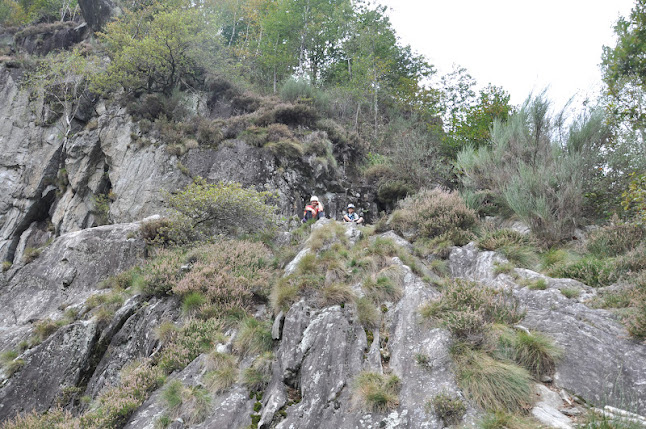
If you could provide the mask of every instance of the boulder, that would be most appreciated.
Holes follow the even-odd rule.
[[[92,30],[97,31],[101,30],[105,24],[111,20],[115,16],[121,14],[121,9],[111,0],[79,0],[78,3],[83,17]]]

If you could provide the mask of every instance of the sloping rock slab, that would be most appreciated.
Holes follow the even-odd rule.
[[[62,392],[65,387],[74,387],[88,367],[92,351],[97,339],[97,330],[94,322],[77,322],[61,329],[40,345],[21,356],[26,361],[21,370],[12,376],[0,389],[0,422],[21,413],[34,410],[42,412],[56,405],[56,400]]]
[[[581,303],[565,298],[557,288],[562,279],[547,279],[551,289],[534,291],[514,283],[511,276],[494,274],[494,261],[504,260],[494,252],[479,252],[473,244],[452,251],[450,258],[450,270],[454,275],[478,281],[493,287],[512,287],[514,295],[527,311],[522,326],[544,332],[553,338],[563,351],[563,356],[557,366],[555,384],[597,405],[611,405],[630,410],[643,414],[646,410],[646,345],[631,339],[625,329],[609,311],[592,309]],[[526,276],[528,270],[522,270]]]

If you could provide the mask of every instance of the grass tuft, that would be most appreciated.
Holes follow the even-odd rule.
[[[353,400],[354,404],[367,411],[378,412],[384,412],[396,408],[399,404],[398,394],[400,389],[400,380],[396,375],[387,376],[371,372],[364,371],[359,374],[355,380],[353,387]]]
[[[428,406],[430,406],[438,417],[442,420],[444,424],[448,426],[456,424],[460,422],[466,412],[466,407],[463,401],[458,398],[454,398],[446,393],[441,393],[428,402]]]
[[[271,327],[267,321],[260,321],[251,317],[247,317],[240,322],[239,327],[239,331],[234,342],[234,349],[242,354],[249,354],[253,355],[262,353],[271,350],[273,344],[273,340],[271,334]]]
[[[357,312],[358,317],[359,321],[363,326],[365,328],[373,328],[378,326],[380,322],[381,315],[378,309],[375,305],[369,298],[365,297],[361,297],[356,300]]]

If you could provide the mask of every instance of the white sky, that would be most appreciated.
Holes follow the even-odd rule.
[[[628,16],[636,0],[381,0],[381,3],[392,8],[389,14],[394,27],[404,44],[410,44],[414,51],[426,56],[441,74],[451,71],[452,63],[465,67],[481,86],[491,83],[502,87],[510,93],[512,104],[521,104],[531,91],[538,92],[549,85],[548,95],[555,103],[555,107],[562,107],[569,98],[577,95],[571,107],[578,108],[587,95],[594,100],[599,91],[601,75],[599,67],[603,45],[614,46],[613,26],[620,15]]]

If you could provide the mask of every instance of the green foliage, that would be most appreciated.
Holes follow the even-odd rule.
[[[13,265],[11,261],[3,261],[2,264],[2,272],[5,272],[9,270],[12,266]]]
[[[593,287],[606,286],[611,284],[619,278],[620,274],[614,261],[605,259],[599,259],[593,256],[589,255],[573,262],[555,265],[549,271],[550,277],[566,278],[570,278],[578,280],[589,286]]]
[[[527,371],[513,364],[496,360],[483,352],[467,348],[454,355],[457,368],[456,374],[459,385],[468,397],[474,401],[485,410],[493,410],[515,412],[527,409],[531,402],[531,377]]]
[[[429,403],[436,415],[448,426],[459,423],[466,412],[466,407],[463,401],[458,398],[455,398],[446,393],[440,393],[432,399]]]
[[[42,414],[39,413],[35,410],[29,413],[21,414],[10,420],[4,422],[3,428],[8,429],[37,429],[44,428],[63,429],[69,427],[72,422],[74,421],[72,415],[69,411],[65,411],[60,408],[53,408]]]
[[[237,381],[238,375],[238,369],[235,357],[231,355],[216,352],[212,352],[209,356],[209,370],[206,374],[206,385],[215,393],[220,393],[227,390]]]
[[[646,221],[646,174],[635,175],[634,172],[631,176],[632,180],[629,184],[627,189],[622,194],[622,206],[625,211],[631,214],[632,218],[640,225],[643,225]]]
[[[355,405],[366,411],[379,412],[384,412],[396,408],[399,404],[398,394],[401,386],[399,378],[395,375],[387,376],[371,372],[364,371],[358,374],[353,384],[352,398]]]
[[[638,246],[645,236],[643,228],[637,225],[618,223],[620,224],[606,226],[594,231],[590,236],[586,245],[587,251],[597,257],[613,257],[634,249]]]
[[[154,1],[138,9],[131,9],[116,20],[107,24],[104,32],[99,34],[99,38],[105,45],[111,60],[105,72],[96,75],[93,79],[94,89],[100,92],[111,92],[121,87],[125,88],[127,92],[162,92],[169,95],[181,81],[193,79],[204,63],[202,59],[210,52],[207,47],[217,51],[211,44],[217,44],[218,40],[212,36],[207,38],[208,26],[198,8],[192,7],[189,2],[180,0],[168,2]]]
[[[342,283],[335,283],[328,285],[324,286],[321,292],[323,300],[323,305],[342,305],[346,303],[352,302],[355,297],[354,293],[349,285]]]
[[[253,391],[259,391],[265,389],[271,378],[271,370],[273,358],[273,354],[270,352],[264,352],[254,360],[251,366],[242,371],[242,383],[248,388]]]
[[[199,292],[190,292],[184,296],[182,303],[182,310],[187,314],[193,313],[196,311],[207,302],[206,298]]]
[[[604,46],[602,58],[603,79],[607,86],[607,94],[610,98],[608,107],[610,112],[621,120],[626,120],[632,126],[639,128],[644,126],[643,99],[644,89],[646,82],[644,78],[646,69],[646,62],[643,57],[646,46],[644,42],[646,35],[646,5],[640,1],[636,1],[629,17],[620,17],[614,28],[617,39],[616,45],[612,47]]]
[[[70,18],[73,14],[78,13],[78,6],[76,0],[2,0],[0,3],[0,25],[5,26],[16,26],[38,22],[50,22]]]
[[[25,264],[31,263],[32,262],[38,258],[42,252],[41,248],[26,247],[23,252],[23,257],[22,259]]]
[[[180,243],[205,239],[218,234],[233,234],[237,232],[252,232],[268,228],[273,219],[276,208],[267,204],[272,194],[265,192],[259,192],[253,189],[246,189],[237,183],[228,183],[207,184],[203,179],[197,178],[195,182],[186,187],[183,191],[168,196],[167,200],[169,205],[174,209],[175,214],[171,221],[173,226],[164,232],[173,242]]]
[[[582,292],[581,289],[577,288],[563,288],[559,290],[565,297],[569,299],[578,298]]]
[[[530,238],[516,231],[509,229],[498,229],[500,230],[486,231],[478,241],[479,247],[486,250],[496,250],[503,254],[506,258],[517,266],[525,268],[533,268],[538,262],[538,257],[535,251],[536,245]]]
[[[166,346],[159,357],[158,366],[164,373],[169,373],[175,370],[182,369],[202,353],[208,352],[219,342],[224,342],[225,338],[221,333],[223,327],[221,322],[216,319],[210,319],[205,321],[194,319],[188,321],[180,328],[176,330],[172,329],[167,332],[169,338]]]
[[[555,367],[555,363],[562,354],[561,350],[557,347],[551,339],[538,332],[528,333],[522,330],[517,332],[513,347],[514,347],[514,360],[521,366],[529,371],[535,378],[540,379],[541,375],[551,373]]]
[[[462,183],[470,192],[487,192],[528,225],[536,237],[548,244],[555,243],[571,237],[574,229],[583,219],[583,194],[590,189],[599,170],[597,163],[600,150],[607,144],[608,133],[602,112],[593,112],[575,121],[567,133],[559,132],[562,127],[563,113],[550,118],[550,104],[542,95],[526,101],[519,111],[510,116],[507,122],[494,122],[490,146],[476,149],[472,147],[463,149],[458,155],[457,163]],[[560,140],[554,140],[552,136],[558,136]]]

